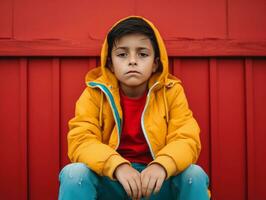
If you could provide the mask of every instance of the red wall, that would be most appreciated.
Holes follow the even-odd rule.
[[[67,123],[74,114],[75,102],[85,86],[83,77],[87,71],[99,64],[99,54],[102,41],[107,30],[116,20],[128,15],[143,15],[156,24],[165,40],[170,57],[170,71],[182,80],[191,107],[202,129],[201,136],[203,148],[199,162],[210,176],[212,196],[214,200],[235,199],[261,200],[266,198],[266,193],[263,182],[266,177],[265,167],[266,141],[264,122],[266,118],[266,11],[266,3],[262,0],[249,1],[245,0],[231,1],[227,0],[181,1],[124,1],[117,0],[109,1],[107,6],[104,0],[92,1],[66,1],[16,0],[16,1],[0,1],[0,128],[0,150],[1,154],[0,177],[0,189],[1,199],[16,200],[35,200],[57,199],[59,170],[68,162],[66,141]]]

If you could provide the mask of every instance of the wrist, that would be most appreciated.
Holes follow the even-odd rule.
[[[163,167],[166,173],[166,179],[167,179],[171,176],[175,175],[177,170],[174,160],[171,157],[167,156],[159,156],[153,161],[148,165],[157,164]]]
[[[159,163],[151,163],[150,166],[156,165],[155,166],[160,168],[164,171],[165,175],[166,176],[167,176],[167,172],[164,166]]]
[[[130,164],[128,163],[122,163],[116,167],[114,171],[113,176],[116,180],[117,178],[117,174],[119,170],[120,169],[126,166],[130,166]]]

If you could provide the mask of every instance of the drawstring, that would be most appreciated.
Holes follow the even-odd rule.
[[[163,91],[163,95],[165,108],[166,120],[167,124],[169,122],[169,118],[168,107],[166,96],[166,88],[164,84]]]
[[[101,129],[102,127],[102,122],[103,108],[103,93],[101,90],[101,94],[100,107],[99,120],[99,125]]]

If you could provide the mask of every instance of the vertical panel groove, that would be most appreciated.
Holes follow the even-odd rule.
[[[53,58],[52,63],[52,88],[52,102],[53,120],[52,125],[55,138],[57,138],[58,142],[57,141],[58,147],[58,171],[60,170],[61,166],[61,144],[60,118],[60,93],[61,95],[60,88],[60,62],[59,58]]]
[[[254,151],[254,121],[254,106],[253,108],[254,103],[253,96],[254,98],[253,87],[253,69],[252,62],[251,58],[246,58],[245,61],[245,83],[246,95],[245,99],[246,101],[246,145],[247,145],[246,149],[247,161],[246,165],[247,171],[247,179],[246,183],[247,191],[247,196],[249,200],[250,200],[254,199],[255,191],[255,183],[254,176],[255,178],[254,172],[255,168]]]
[[[217,63],[217,59],[211,57],[210,62],[210,93],[210,98],[209,103],[210,111],[209,116],[210,114],[210,128],[211,132],[210,137],[210,150],[211,148],[210,157],[210,162],[211,164],[210,169],[211,179],[213,184],[212,185],[212,189],[216,190],[215,185],[216,187],[216,181],[219,181],[217,174],[214,173],[218,171],[220,171],[219,156],[220,155],[219,150],[220,146],[219,145],[219,136],[218,111],[218,80]]]
[[[172,67],[173,74],[177,76],[177,78],[181,78],[182,77],[181,70],[181,59],[179,58],[174,58],[173,61],[173,69]]]
[[[169,58],[169,59],[168,63],[169,61],[168,67],[169,73],[172,74],[173,74],[173,69],[174,65],[173,62],[175,58]]]
[[[101,62],[100,57],[98,57],[94,58],[96,59],[96,66],[101,66]]]
[[[23,195],[22,199],[28,199],[29,187],[29,183],[28,152],[28,114],[27,116],[28,110],[28,82],[27,63],[27,59],[22,57],[19,61],[20,69],[20,136],[21,146],[20,151],[21,155],[20,158],[22,159],[21,164],[22,165],[18,167],[21,169],[22,182],[23,181],[20,189],[22,190],[21,193]]]

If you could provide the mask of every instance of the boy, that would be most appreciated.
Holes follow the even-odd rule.
[[[184,92],[179,80],[168,73],[168,58],[163,41],[158,31],[151,22],[141,17],[128,17],[115,24],[108,34],[102,48],[101,57],[101,67],[90,71],[86,77],[87,87],[77,102],[75,117],[69,123],[70,130],[68,136],[68,156],[73,163],[64,167],[59,176],[60,183],[59,199],[67,200],[104,199],[124,199],[128,198],[137,199],[145,198],[158,199],[209,200],[208,189],[208,177],[200,167],[194,164],[199,156],[201,146],[199,136],[199,128],[188,106]]]

